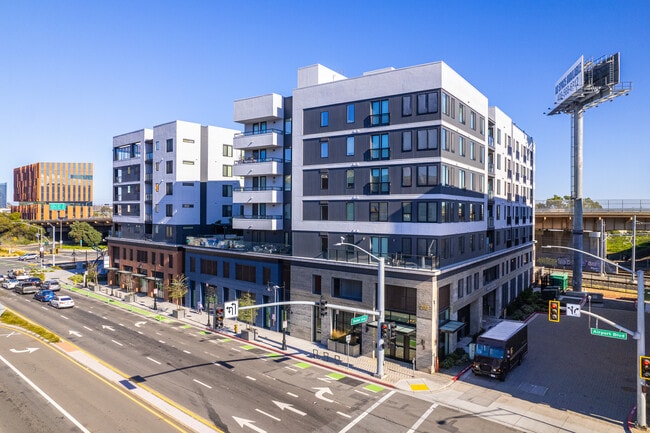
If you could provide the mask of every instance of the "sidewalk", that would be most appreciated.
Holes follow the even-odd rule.
[[[458,367],[454,370],[431,374],[414,370],[412,365],[386,359],[384,365],[384,377],[376,378],[377,360],[368,356],[348,357],[343,354],[330,353],[323,345],[286,335],[286,350],[282,350],[283,333],[257,328],[255,339],[246,343],[271,349],[299,360],[307,361],[335,371],[387,387],[397,389],[416,398],[452,407],[475,415],[488,414],[490,420],[525,432],[538,433],[600,433],[641,431],[628,426],[605,421],[567,410],[556,409],[545,404],[515,398],[506,393],[473,385],[462,380],[463,375],[470,373]],[[136,313],[153,315],[157,314],[170,320],[179,320],[185,323],[235,338],[241,338],[234,333],[235,320],[225,319],[223,329],[214,331],[207,326],[208,318],[207,313],[200,314],[192,309],[187,309],[183,319],[173,319],[171,315],[176,306],[170,302],[156,301],[157,310],[153,310],[154,299],[139,293],[130,304]],[[118,301],[118,297],[112,296],[110,288],[101,285],[94,293]],[[56,271],[52,276],[67,283],[68,271]],[[633,413],[629,414],[628,419],[634,419]],[[87,289],[75,289],[82,292]],[[241,330],[243,324],[238,323]]]

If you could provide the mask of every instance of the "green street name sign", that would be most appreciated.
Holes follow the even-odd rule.
[[[627,340],[627,333],[618,331],[608,330],[596,328],[590,328],[591,330],[591,335],[593,335],[611,338],[625,340]]]
[[[353,317],[351,320],[351,325],[361,324],[362,323],[366,323],[368,320],[368,315],[361,315],[363,316]]]

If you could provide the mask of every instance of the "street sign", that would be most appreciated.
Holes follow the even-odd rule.
[[[236,299],[235,301],[225,302],[224,305],[224,318],[236,318],[238,315],[238,302]]]
[[[66,203],[50,203],[49,206],[50,211],[65,211],[67,206]]]
[[[576,317],[580,317],[581,309],[580,304],[567,304],[566,307],[566,314],[567,316]]]
[[[368,320],[368,315],[361,315],[363,316],[353,317],[351,320],[351,325],[355,325],[363,323],[366,323]]]
[[[591,335],[593,335],[611,338],[625,340],[627,340],[627,333],[618,331],[608,330],[596,328],[590,328],[591,330]]]

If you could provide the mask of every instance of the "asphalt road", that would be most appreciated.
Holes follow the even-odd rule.
[[[119,371],[133,382],[152,390],[190,411],[222,431],[237,432],[281,432],[285,431],[324,432],[376,432],[391,431],[420,432],[486,431],[495,432],[512,432],[516,431],[476,416],[412,397],[378,385],[303,362],[214,333],[209,333],[177,321],[160,322],[102,302],[73,295],[77,305],[73,309],[58,311],[32,300],[30,296],[22,296],[0,289],[0,302],[54,331]]]
[[[54,349],[40,340],[7,327],[0,326],[0,406],[0,431],[7,433],[74,432],[78,431],[98,433],[125,432],[178,432],[183,430],[176,422],[134,400],[123,390],[109,383],[68,359],[61,351]]]

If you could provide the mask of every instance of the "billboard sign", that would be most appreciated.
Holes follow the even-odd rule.
[[[556,82],[555,89],[555,104],[558,105],[584,87],[584,56],[581,56],[561,78]]]
[[[65,203],[50,203],[49,206],[50,211],[65,211],[67,206]]]

